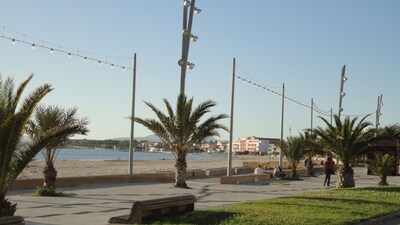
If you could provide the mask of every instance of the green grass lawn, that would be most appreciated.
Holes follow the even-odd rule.
[[[312,225],[337,225],[354,224],[377,217],[395,212],[400,210],[400,186],[388,186],[386,187],[352,188],[346,189],[336,189],[324,191],[299,194],[284,198],[279,198],[239,204],[204,210],[197,210],[191,213],[179,216],[169,217],[156,221],[142,221],[146,224],[199,224],[209,225],[213,224],[236,225],[241,225],[245,224],[254,225],[258,224],[269,225],[299,225],[303,224]]]

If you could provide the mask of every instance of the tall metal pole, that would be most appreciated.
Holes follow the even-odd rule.
[[[383,95],[381,94],[382,95],[378,96],[377,104],[376,117],[376,131],[377,131],[380,124],[381,109],[382,103],[382,99]]]
[[[285,83],[283,83],[282,90],[282,102],[281,119],[281,134],[280,139],[281,147],[282,149],[283,141],[283,134],[284,130],[283,132],[284,122],[284,107],[285,91]],[[279,165],[282,166],[283,157],[282,150],[281,148],[279,155]]]
[[[339,103],[338,116],[340,120],[340,118],[341,112],[343,111],[342,104],[342,98],[344,97],[343,86],[346,79],[345,74],[346,65],[345,64],[342,68],[341,78],[340,81],[340,86],[339,99]]]
[[[227,172],[227,176],[231,176],[232,162],[232,157],[233,139],[233,123],[234,105],[234,97],[235,79],[235,66],[236,60],[237,59],[233,58],[233,69],[231,87],[231,103],[230,122],[230,127],[229,142],[228,161]]]
[[[188,60],[189,49],[190,43],[190,39],[192,27],[193,15],[195,7],[195,0],[192,0],[190,4],[189,17],[189,21],[188,18],[188,8],[184,3],[183,8],[183,20],[182,41],[182,53],[181,58],[178,62],[178,63],[181,67],[181,76],[180,89],[180,93],[185,93],[185,84],[186,72]],[[185,3],[185,0],[183,2]]]
[[[311,98],[311,124],[310,128],[312,131],[313,127],[313,115],[314,107],[313,109],[314,103],[313,102],[313,98]]]
[[[133,174],[133,154],[134,136],[134,122],[135,121],[131,120],[131,129],[130,136],[129,155],[129,174]],[[134,54],[133,71],[133,77],[132,96],[132,105],[131,118],[133,119],[135,116],[135,96],[136,78],[136,53]]]
[[[333,113],[333,109],[331,108],[330,122],[331,126],[332,125]]]

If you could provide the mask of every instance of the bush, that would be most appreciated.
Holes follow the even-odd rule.
[[[77,195],[74,193],[67,193],[59,191],[57,191],[53,192],[46,189],[42,187],[37,187],[35,191],[35,195],[37,196],[41,196],[58,197],[64,197]]]

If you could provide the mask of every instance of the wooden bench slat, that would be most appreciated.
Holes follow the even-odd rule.
[[[193,195],[181,195],[179,196],[174,196],[156,199],[153,199],[141,201],[133,201],[131,211],[129,215],[124,215],[110,218],[109,223],[125,224],[132,223],[140,223],[143,218],[153,217],[157,217],[185,212],[190,212],[194,210],[194,204],[197,198]]]

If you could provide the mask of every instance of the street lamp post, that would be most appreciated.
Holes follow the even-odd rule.
[[[233,122],[234,104],[234,97],[235,79],[235,70],[236,60],[237,59],[233,58],[233,67],[231,89],[231,107],[230,122],[229,141],[228,161],[227,174],[227,176],[231,176],[232,162],[233,136]]]
[[[344,93],[343,90],[344,83],[347,79],[345,75],[345,72],[346,66],[345,64],[342,68],[342,70],[340,82],[340,86],[339,101],[338,118],[340,119],[341,112],[343,111],[342,104],[342,99],[345,95],[345,91]]]
[[[195,1],[197,0],[187,1],[189,0],[184,0],[183,3],[183,18],[182,41],[182,53],[181,58],[178,62],[178,64],[181,68],[181,76],[180,89],[180,93],[185,93],[185,82],[186,72],[187,66],[189,69],[193,69],[195,65],[192,63],[188,62],[188,58],[190,42],[191,38],[193,42],[197,41],[198,37],[193,35],[191,32],[192,29],[193,13],[197,14],[201,12],[201,10],[195,7]]]
[[[380,116],[382,115],[381,112],[381,106],[383,105],[382,100],[383,95],[381,94],[382,95],[378,96],[377,104],[376,117],[376,133],[378,129],[380,124]]]

